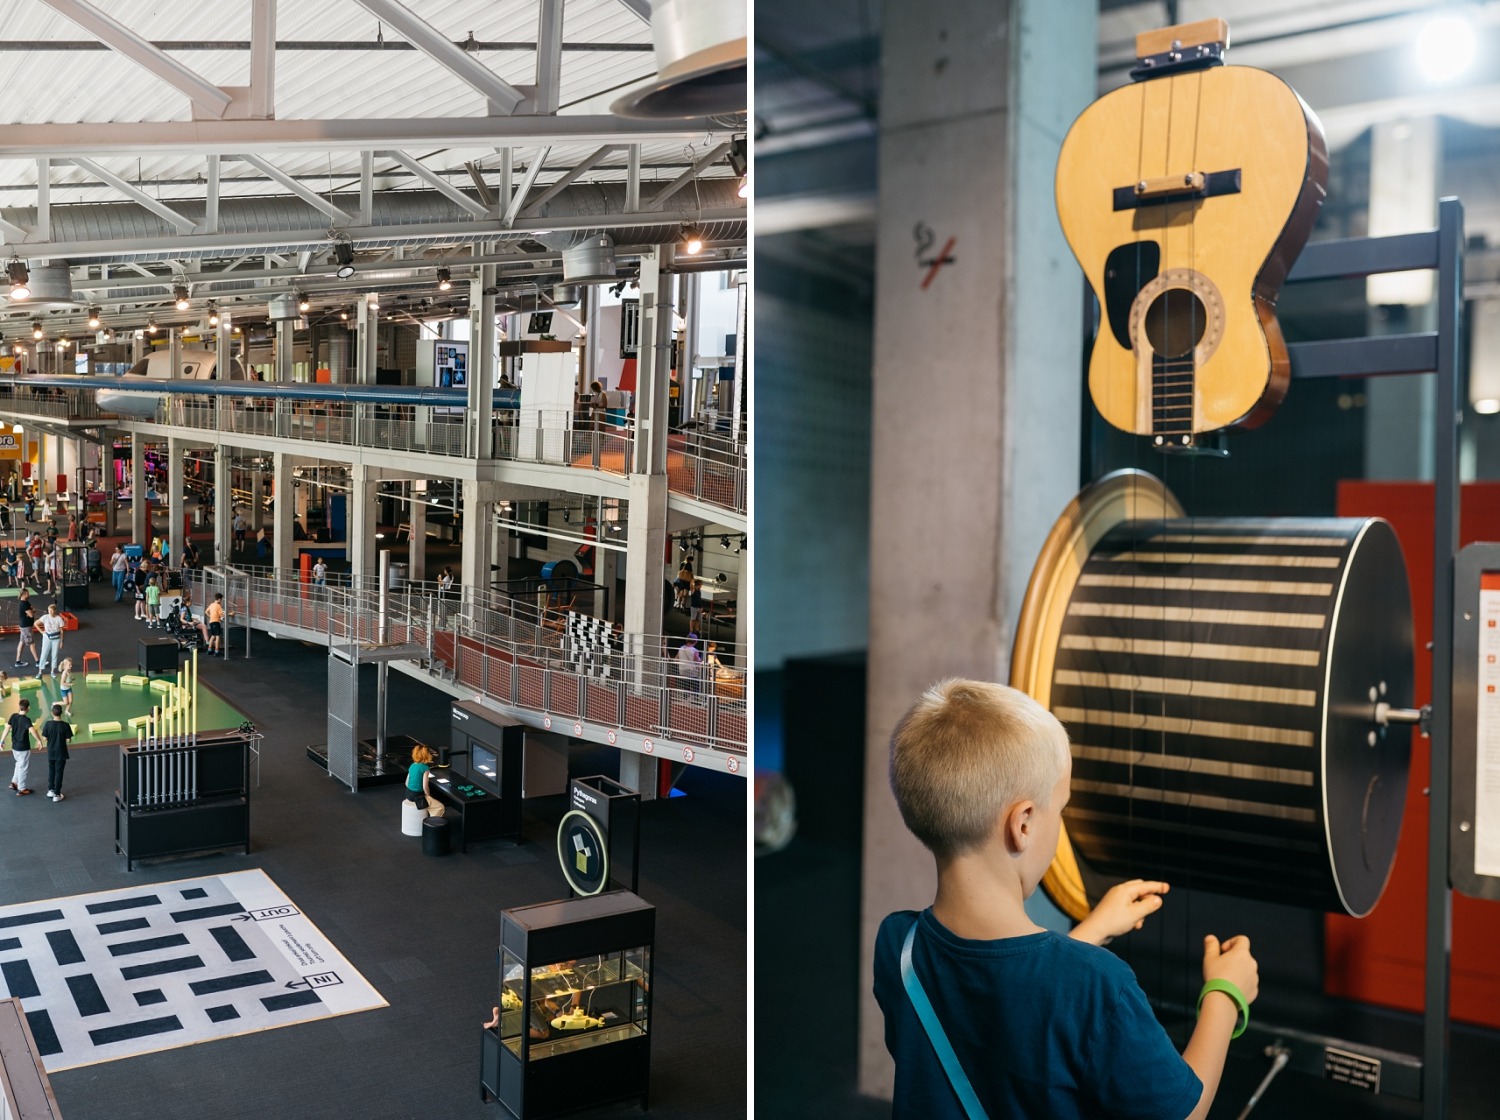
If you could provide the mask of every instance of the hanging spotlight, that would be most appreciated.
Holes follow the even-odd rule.
[[[697,225],[691,223],[682,227],[683,248],[687,255],[697,255],[703,250],[703,234]]]
[[[451,271],[447,268],[439,268],[436,272],[438,283],[438,289],[441,291],[448,291],[452,288]]]
[[[347,321],[349,317],[349,313],[347,309],[340,310],[340,320]]]
[[[37,340],[41,340],[44,336],[41,319],[33,319],[32,324],[32,337]]]
[[[339,241],[334,244],[334,254],[335,260],[338,265],[336,276],[341,279],[346,279],[352,276],[355,270],[353,264],[353,252],[352,247],[348,241]]]
[[[148,323],[146,329],[148,333],[153,334],[157,333],[158,326],[154,316],[148,319]]]
[[[727,158],[734,175],[738,176],[740,180],[737,193],[741,199],[748,197],[749,190],[748,164],[745,137],[736,137],[732,143]]]
[[[65,335],[58,337],[56,345],[61,349],[66,349],[70,344],[70,339]]]
[[[687,536],[683,536],[679,541],[680,552],[686,554],[691,551]]]
[[[734,545],[733,552],[734,555],[740,555],[746,542],[746,538],[742,536],[739,541]]]
[[[720,537],[721,548],[727,551],[730,547],[730,540],[727,534]]]
[[[100,325],[100,308],[96,306],[89,308],[87,324],[90,329],[97,329]]]
[[[298,302],[299,311],[305,312],[310,310],[311,304],[305,293],[300,292],[296,292],[295,295]]]
[[[13,258],[6,266],[7,276],[11,285],[9,297],[13,301],[23,301],[29,299],[31,294],[29,286],[29,270],[26,263],[17,258]]]
[[[216,301],[210,301],[208,305],[208,322],[211,327],[217,327],[220,321]]]
[[[176,309],[179,311],[187,311],[190,306],[189,293],[187,287],[183,285],[175,285],[173,291]]]

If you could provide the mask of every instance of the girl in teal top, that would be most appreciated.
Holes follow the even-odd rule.
[[[431,791],[430,784],[431,763],[435,760],[435,754],[429,747],[419,744],[412,748],[412,764],[408,767],[405,798],[414,803],[418,809],[424,809],[432,816],[443,816],[443,808]]]

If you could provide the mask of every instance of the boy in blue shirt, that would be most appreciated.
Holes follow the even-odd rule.
[[[1196,1028],[1183,1055],[1178,1055],[1127,965],[1098,946],[1139,926],[1161,906],[1168,883],[1136,880],[1115,886],[1067,938],[1032,923],[1023,907],[1053,859],[1069,789],[1072,756],[1063,726],[1029,696],[998,684],[950,679],[932,687],[903,718],[892,737],[890,782],[904,821],[937,860],[938,890],[931,908],[888,915],[877,932],[874,992],[885,1016],[887,1045],[897,1065],[893,1119],[1043,1117],[1054,1119],[1109,1116],[1158,1120],[1203,1120],[1212,1104],[1235,1023],[1258,993],[1258,970],[1246,937],[1205,937],[1203,972],[1206,983]],[[905,951],[981,1112],[966,1109],[903,983],[901,962]]]

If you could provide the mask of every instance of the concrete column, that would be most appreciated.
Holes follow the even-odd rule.
[[[150,536],[146,513],[147,503],[145,475],[144,444],[141,435],[137,433],[132,435],[131,482],[132,503],[130,512],[131,542],[145,546],[149,544]]]
[[[171,327],[168,334],[170,371],[170,376],[174,378],[181,376],[182,332],[180,327]]]
[[[222,310],[219,314],[219,321],[213,332],[213,338],[216,355],[216,371],[219,379],[229,379],[232,355],[232,327],[230,314]]]
[[[408,505],[408,517],[411,527],[408,549],[409,578],[414,581],[422,581],[426,579],[426,538],[427,506],[425,500],[425,493],[418,495],[413,484],[409,484],[409,493],[413,499]]]
[[[275,325],[276,329],[274,353],[274,380],[278,382],[293,382],[293,352],[294,324],[287,320],[278,320]]]
[[[266,475],[263,469],[258,467],[250,473],[249,486],[252,497],[249,504],[248,517],[249,526],[252,535],[264,526],[264,484],[266,480]]]
[[[667,539],[667,476],[663,474],[632,474],[629,478],[629,511],[626,558],[626,584],[629,592],[625,597],[623,626],[626,654],[638,674],[641,670],[637,658],[641,656],[660,656],[659,640],[662,630],[663,581],[665,577],[664,559]]]
[[[115,498],[117,488],[115,482],[115,432],[107,429],[102,432],[103,440],[101,446],[100,459],[102,479],[101,488],[106,495],[104,508],[105,514],[104,535],[112,537],[116,534],[115,515]]]
[[[672,246],[658,246],[655,250],[643,254],[640,259],[641,323],[636,399],[637,436],[634,443],[632,471],[641,474],[665,474],[669,428],[669,383],[671,330],[673,309],[671,297],[672,277],[661,270],[670,264]]]
[[[601,587],[595,594],[595,603],[593,612],[596,617],[603,618],[607,616],[612,620],[616,612],[614,593],[619,553],[615,550],[595,547],[595,580]],[[601,536],[609,531],[607,526],[601,526]]]
[[[583,318],[588,330],[585,340],[582,379],[582,388],[586,390],[591,383],[598,378],[598,369],[603,345],[602,332],[598,326],[601,284],[588,284],[583,287]],[[617,389],[619,385],[606,386],[607,389]]]
[[[205,555],[211,555],[217,563],[229,563],[234,561],[232,525],[233,520],[232,471],[230,465],[232,449],[219,444],[215,449],[214,485],[213,548],[206,551]]]
[[[1083,280],[1060,233],[1052,191],[1056,154],[1069,124],[1095,95],[1096,5],[1088,0],[1015,0],[979,5],[964,0],[898,1],[885,6],[881,139],[871,493],[870,608],[861,948],[863,976],[869,977],[875,930],[886,913],[930,904],[935,883],[933,859],[903,827],[888,786],[888,738],[897,719],[931,682],[948,674],[1006,680],[1014,624],[1035,557],[1054,519],[1076,493],[1081,352],[1075,320]],[[889,1098],[894,1080],[880,1013],[865,983],[859,1013],[859,1092]],[[932,230],[932,256],[953,238],[946,266],[914,258],[913,230]],[[913,525],[943,525],[943,564],[932,565],[931,540]]]
[[[380,476],[379,470],[362,463],[354,463],[351,469],[351,491],[348,497],[348,555],[356,584],[362,576],[376,577],[378,559],[376,534],[378,522],[377,490]]]
[[[490,529],[495,507],[495,484],[468,480],[462,480],[462,566],[458,576],[458,583],[481,594],[487,593],[490,587],[492,535]]]
[[[471,341],[469,352],[468,413],[474,435],[470,447],[480,460],[493,457],[493,391],[497,383],[495,305],[496,265],[483,265],[479,269],[477,278],[471,282]]]
[[[295,545],[292,528],[295,512],[293,469],[296,459],[287,453],[277,453],[273,455],[274,475],[274,503],[272,519],[272,546],[273,564],[278,572],[284,573],[294,566]]]
[[[372,292],[357,300],[355,381],[360,384],[374,384],[376,379],[379,321],[378,304],[372,305],[370,300],[376,298]]]
[[[503,584],[509,577],[509,528],[499,522],[499,510],[497,502],[493,509],[490,524],[491,534],[490,552],[492,569],[490,585]]]
[[[166,537],[170,544],[169,561],[171,566],[180,567],[183,554],[185,505],[183,496],[184,488],[183,442],[175,437],[168,437],[168,470],[167,491],[168,527]]]
[[[659,767],[659,761],[656,757],[629,750],[620,750],[620,783],[638,792],[642,801],[655,800]]]
[[[49,459],[47,453],[47,444],[50,437],[44,433],[39,433],[37,440],[37,492],[39,497],[45,497],[51,490],[51,486],[48,476],[48,469]]]

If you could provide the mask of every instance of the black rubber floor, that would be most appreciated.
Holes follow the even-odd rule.
[[[498,994],[496,951],[501,908],[561,897],[566,894],[553,852],[553,829],[564,808],[562,796],[528,801],[523,844],[487,841],[441,859],[422,856],[418,840],[400,835],[398,786],[348,793],[305,757],[305,747],[325,738],[326,651],[255,634],[253,659],[207,662],[202,676],[231,697],[267,735],[251,807],[253,851],[146,862],[129,874],[112,847],[117,758],[112,748],[77,748],[68,767],[65,802],[0,793],[0,905],[257,867],[264,869],[392,1004],[383,1009],[59,1073],[52,1084],[67,1120],[188,1120],[263,1117],[500,1118],[504,1110],[479,1100],[479,1030]],[[658,907],[652,1058],[651,1116],[732,1118],[746,1113],[746,787],[744,781],[691,769],[678,784],[687,795],[643,806],[641,895]],[[96,608],[81,613],[82,629],[66,636],[65,653],[99,650],[107,668],[135,664],[136,640],[148,632],[96,584]],[[389,730],[435,741],[446,735],[449,699],[432,689],[393,672]],[[612,773],[614,752],[575,743],[569,765],[575,774]],[[618,1105],[582,1114],[590,1116],[637,1115],[636,1105]],[[374,676],[361,690],[373,730]]]

